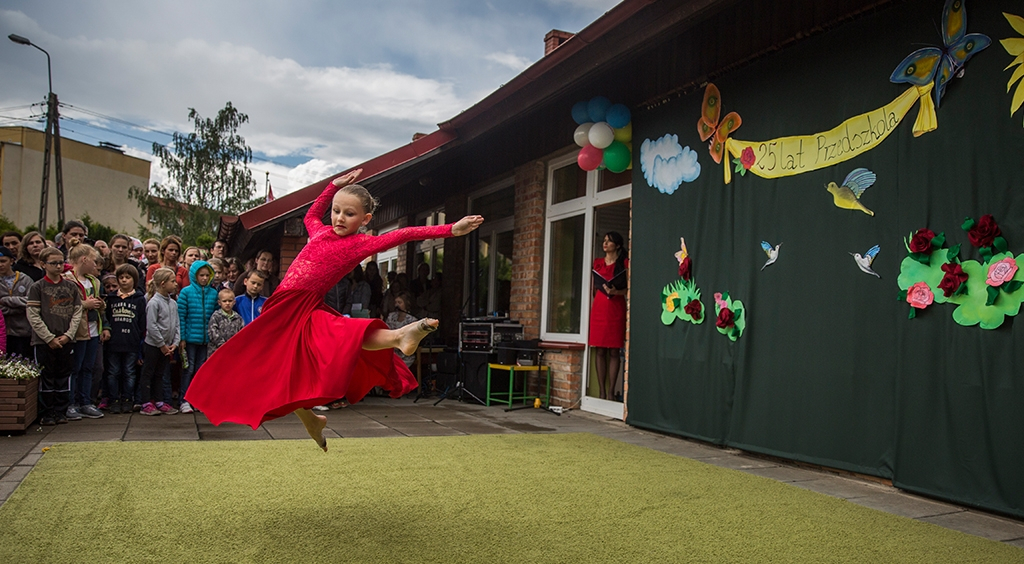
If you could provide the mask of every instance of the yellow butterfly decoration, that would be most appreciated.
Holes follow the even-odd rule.
[[[1003,70],[1008,70],[1015,66],[1019,67],[1012,74],[1007,86],[1008,93],[1013,89],[1013,85],[1024,76],[1024,37],[1011,37],[1000,41],[1009,55],[1017,57]],[[1010,111],[1011,117],[1024,103],[1024,81],[1020,81],[1012,98]],[[1024,36],[1024,18],[1003,12],[1003,14],[1013,29]]]

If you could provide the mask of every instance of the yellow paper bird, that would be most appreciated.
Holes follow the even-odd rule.
[[[873,217],[873,212],[864,206],[859,200],[864,191],[875,183],[877,175],[865,168],[857,168],[849,173],[840,187],[834,182],[830,182],[827,186],[827,191],[833,195],[835,206],[844,209],[859,210]]]

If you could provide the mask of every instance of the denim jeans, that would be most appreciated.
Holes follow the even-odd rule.
[[[107,364],[108,370],[106,386],[109,398],[113,401],[121,400],[134,403],[141,403],[136,388],[136,364],[138,356],[137,352],[117,352],[107,351]]]
[[[71,375],[71,404],[81,406],[92,404],[91,396],[92,388],[93,368],[95,364],[97,351],[99,347],[99,337],[93,337],[88,340],[76,341],[74,345],[72,374]]]
[[[182,370],[181,378],[180,395],[181,401],[185,401],[184,399],[192,378],[198,371],[205,362],[207,358],[207,344],[202,344],[186,342],[186,355],[188,368]]]

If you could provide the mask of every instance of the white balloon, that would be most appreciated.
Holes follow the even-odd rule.
[[[589,130],[588,137],[590,144],[600,149],[607,148],[614,140],[614,130],[605,122],[598,122],[593,124]]]
[[[574,141],[578,146],[583,147],[587,146],[589,143],[588,135],[593,123],[587,122],[578,126],[575,131],[573,137],[574,137]]]

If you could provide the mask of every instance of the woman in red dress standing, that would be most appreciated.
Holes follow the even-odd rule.
[[[364,187],[353,184],[361,169],[335,179],[314,202],[303,220],[310,240],[293,261],[284,280],[265,303],[260,315],[219,348],[198,371],[190,386],[185,399],[216,425],[228,420],[257,428],[265,421],[295,412],[312,438],[326,453],[327,445],[323,433],[327,419],[309,409],[343,397],[356,403],[377,385],[391,391],[391,397],[400,397],[415,388],[416,381],[407,366],[393,352],[394,347],[412,355],[425,335],[437,329],[438,321],[430,318],[392,331],[379,319],[344,317],[323,303],[324,295],[348,272],[368,256],[414,240],[465,235],[483,223],[482,216],[468,216],[451,225],[401,228],[376,237],[358,231],[370,222],[375,203]],[[331,226],[323,225],[322,218],[330,208]]]
[[[614,400],[616,382],[620,366],[620,349],[624,346],[626,326],[626,304],[628,260],[625,255],[623,235],[610,230],[603,238],[602,247],[605,255],[596,259],[593,264],[594,278],[594,297],[590,314],[590,323],[588,343],[593,350],[601,399]]]

